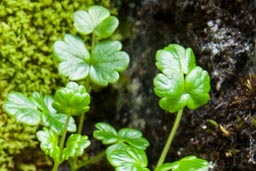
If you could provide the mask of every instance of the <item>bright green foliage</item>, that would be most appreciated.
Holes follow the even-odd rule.
[[[34,104],[32,100],[20,93],[10,93],[9,95],[8,93],[6,104],[5,102],[3,106],[5,111],[12,116],[14,116],[17,121],[23,123],[25,123],[31,125],[36,125],[40,123],[40,113],[37,109],[36,105]]]
[[[200,67],[196,66],[195,61],[195,56],[190,48],[186,49],[179,45],[171,44],[163,49],[157,51],[156,58],[156,64],[158,68],[162,73],[158,73],[154,80],[154,90],[156,94],[160,97],[160,107],[171,112],[176,112],[182,109],[186,106],[190,109],[195,109],[207,103],[210,97],[208,93],[210,90],[210,79],[208,73]]]
[[[148,163],[146,153],[141,149],[134,148],[128,145],[122,143],[118,143],[109,147],[108,148],[106,152],[107,158],[110,163],[114,166],[116,171],[151,171],[147,168],[146,168]]]
[[[116,82],[119,78],[119,72],[123,72],[128,66],[129,62],[129,57],[127,53],[121,50],[122,46],[121,42],[118,41],[106,40],[98,42],[101,38],[106,38],[112,36],[118,25],[118,20],[115,16],[110,16],[110,12],[106,8],[99,6],[91,6],[88,11],[79,11],[75,12],[74,17],[74,25],[77,30],[85,35],[92,34],[92,39],[90,44],[85,45],[83,41],[78,37],[70,34],[66,34],[63,41],[60,40],[55,42],[53,47],[56,58],[59,63],[59,72],[71,80],[77,80],[86,79],[92,82],[97,85],[101,86],[105,86],[112,83]]]
[[[54,130],[57,134],[61,134],[63,131],[65,122],[66,122],[67,115],[65,114],[56,113],[56,109],[52,108],[53,98],[49,96],[42,97],[39,93],[35,92],[34,92],[30,98],[29,98],[24,95],[20,93],[13,92],[8,94],[6,102],[3,105],[4,110],[10,115],[13,116],[16,120],[18,122],[24,123],[30,125],[36,125],[41,124]],[[67,129],[68,131],[72,132],[76,131],[76,127],[75,122],[73,118],[71,118]]]
[[[38,140],[41,142],[40,145],[41,149],[48,155],[55,160],[56,160],[60,159],[61,153],[61,151],[58,145],[58,136],[53,130],[45,128],[46,129],[38,131],[36,135],[37,135]]]
[[[125,171],[129,170],[140,171],[150,171],[146,168],[148,163],[146,154],[144,150],[149,146],[149,144],[147,140],[143,137],[141,132],[137,130],[129,128],[123,128],[118,131],[118,132],[110,125],[106,123],[98,123],[94,126],[96,126],[96,130],[94,131],[93,135],[96,139],[101,140],[103,144],[112,145],[107,148],[106,153],[108,161],[115,167],[116,171]]]
[[[50,94],[59,86],[66,82],[58,75],[55,63],[52,59],[52,44],[67,31],[76,34],[76,31],[74,30],[72,18],[73,12],[79,9],[86,9],[90,6],[95,4],[95,0],[63,0],[59,1],[47,0],[43,1],[21,0],[1,0],[0,5],[0,36],[1,34],[0,45],[0,106],[10,91],[16,91],[29,94],[35,91],[46,94]],[[34,148],[37,142],[34,138],[35,128],[25,126],[21,124],[14,123],[14,120],[5,117],[5,113],[0,112],[1,129],[0,132],[2,136],[1,140],[0,155],[0,171],[7,171],[13,170],[13,166],[18,167],[16,162],[12,160],[13,156],[17,156],[20,151],[25,148]],[[110,0],[97,0],[97,3],[106,7],[110,7]],[[12,136],[7,133],[12,131]],[[113,9],[111,12],[117,13]]]
[[[80,80],[89,77],[91,81],[99,85],[105,86],[109,83],[115,83],[119,78],[118,72],[124,71],[127,67],[129,62],[129,58],[126,52],[120,51],[122,47],[121,43],[118,41],[104,41],[96,44],[92,51],[91,56],[88,51],[88,50],[80,38],[67,34],[64,39],[64,41],[59,41],[55,42],[54,47],[54,52],[57,58],[60,62],[59,67],[59,72],[66,76],[68,76],[70,80]]]
[[[83,34],[87,35],[88,34],[95,32],[96,35],[101,38],[105,38],[111,36],[114,32],[118,26],[119,23],[117,18],[113,16],[110,16],[110,14],[109,10],[101,6],[93,6],[89,8],[88,12],[86,11],[76,11],[74,14],[74,25],[77,30]]]
[[[142,134],[140,131],[130,128],[123,128],[118,131],[118,132],[110,125],[106,123],[98,123],[95,125],[96,129],[93,134],[94,138],[95,138],[102,141],[103,144],[125,143],[135,148],[144,150],[149,146],[149,142],[143,137],[142,138]]]
[[[79,134],[71,134],[68,139],[66,145],[66,146],[63,150],[62,156],[62,160],[66,160],[70,158],[71,157],[75,157],[79,156],[83,154],[85,148],[89,147],[90,143],[87,136],[83,135],[83,136]]]
[[[186,156],[178,161],[172,162],[174,163],[166,163],[155,169],[155,171],[208,171],[209,165],[209,163],[205,160],[198,158],[194,156]]]
[[[69,82],[66,87],[61,88],[57,90],[54,96],[53,106],[58,112],[68,114],[74,115],[78,115],[86,112],[89,110],[90,96],[87,91],[85,87],[74,82]]]
[[[53,130],[45,128],[46,129],[37,132],[37,137],[41,143],[40,144],[41,149],[48,155],[56,161],[56,162],[61,163],[65,160],[69,159],[71,157],[75,157],[81,155],[84,151],[84,149],[88,147],[90,145],[90,141],[89,141],[87,136],[82,136],[79,134],[71,134],[68,138],[66,145],[66,146],[62,151],[59,146],[59,138],[58,136]]]

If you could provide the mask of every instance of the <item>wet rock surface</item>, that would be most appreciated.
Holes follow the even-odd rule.
[[[256,79],[255,75],[256,67],[256,2],[247,0],[243,1],[236,0],[232,1],[207,0],[191,1],[183,0],[179,1],[169,0],[143,0],[139,3],[125,0],[121,3],[120,17],[130,15],[133,21],[131,37],[124,41],[124,48],[130,54],[131,62],[128,71],[129,79],[122,91],[118,92],[116,98],[118,103],[115,113],[115,123],[122,126],[128,126],[142,130],[145,137],[149,140],[151,145],[148,149],[149,167],[154,168],[168,135],[176,114],[170,114],[158,108],[158,99],[154,94],[152,81],[157,72],[155,65],[155,54],[157,50],[166,46],[171,43],[176,43],[193,49],[196,55],[197,64],[209,72],[211,79],[211,99],[208,104],[194,111],[185,110],[181,123],[166,161],[173,161],[183,156],[192,154],[206,159],[212,163],[214,171],[246,170],[251,171],[256,168],[256,112],[255,108],[256,98]]]

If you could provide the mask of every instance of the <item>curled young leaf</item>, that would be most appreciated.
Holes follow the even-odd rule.
[[[57,90],[54,96],[53,106],[58,112],[68,114],[74,115],[78,115],[88,111],[89,110],[90,96],[85,87],[74,82],[69,82],[66,86]]]
[[[86,35],[91,33],[95,31],[96,35],[102,38],[105,38],[111,36],[114,32],[118,26],[119,23],[117,18],[113,16],[110,16],[110,14],[109,10],[101,6],[96,5],[89,8],[88,12],[86,11],[80,10],[75,12],[74,15],[74,25],[77,30],[81,33]]]
[[[12,92],[14,93],[9,93],[6,100],[3,105],[3,108],[9,115],[14,116],[17,121],[23,123],[31,125],[36,125],[40,123],[41,116],[41,112],[37,109],[37,106],[31,99],[20,93]]]
[[[190,48],[186,49],[179,45],[171,44],[164,49],[158,51],[156,55],[156,64],[158,68],[162,73],[157,74],[157,75],[154,79],[154,90],[156,95],[160,97],[160,107],[171,112],[176,112],[182,109],[186,106],[191,109],[195,109],[207,103],[209,99],[210,83],[210,79],[208,73],[195,65],[195,58],[193,52]]]
[[[206,160],[198,158],[194,156],[187,156],[177,161],[170,163],[166,163],[156,168],[155,171],[208,171],[209,167],[209,163]]]

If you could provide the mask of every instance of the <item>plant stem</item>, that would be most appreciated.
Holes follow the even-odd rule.
[[[78,134],[82,134],[83,126],[83,125],[85,118],[85,113],[81,114],[81,115],[79,119],[78,131],[77,132]]]
[[[181,119],[182,117],[183,109],[182,109],[180,110],[179,110],[177,115],[173,126],[168,138],[164,148],[160,157],[157,164],[156,168],[163,164],[165,160],[167,154],[171,145],[172,141],[174,137],[178,127]]]
[[[54,165],[52,169],[52,171],[57,171],[60,164],[59,162],[55,161],[54,160]]]
[[[91,53],[92,51],[92,50],[94,47],[96,43],[96,36],[94,32],[92,34],[91,49]]]
[[[80,168],[88,165],[91,164],[98,162],[99,160],[105,156],[105,150],[99,153],[95,156],[91,158],[90,159],[83,162],[77,165],[77,169],[79,169]]]
[[[68,113],[67,117],[64,127],[63,134],[62,132],[60,143],[59,145],[60,149],[60,154],[62,154],[62,151],[64,147],[66,137],[68,124],[69,124],[69,121],[71,117],[70,113],[69,115]],[[54,161],[54,165],[52,171],[57,171],[59,166],[61,163],[61,158],[58,158],[60,159]]]
[[[67,117],[64,127],[64,132],[62,134],[60,142],[60,149],[61,153],[64,147],[66,137],[67,131],[68,126],[70,118],[71,118],[71,114],[68,114]]]

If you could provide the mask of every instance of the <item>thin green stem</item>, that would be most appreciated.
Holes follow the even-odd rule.
[[[64,147],[66,137],[68,125],[69,123],[69,121],[71,117],[70,113],[69,115],[68,113],[67,117],[64,127],[63,134],[62,132],[60,143],[59,145],[61,154],[62,154],[62,151]],[[54,161],[54,165],[52,171],[57,171],[59,166],[61,163],[61,158],[58,158],[60,159]]]
[[[66,137],[67,131],[67,130],[71,116],[71,114],[68,114],[67,117],[64,127],[64,130],[62,134],[59,147],[60,147],[60,148],[61,153],[64,147]]]
[[[77,165],[77,169],[81,168],[90,164],[93,164],[97,162],[102,158],[105,156],[105,150],[99,153],[95,156],[91,158],[90,159],[83,162]]]
[[[83,126],[83,125],[85,118],[85,113],[81,114],[81,115],[79,119],[78,131],[77,132],[78,134],[82,134]]]
[[[91,49],[91,52],[94,47],[96,43],[96,36],[94,32],[92,34]]]
[[[165,160],[166,156],[168,152],[174,137],[178,127],[181,119],[182,117],[183,109],[179,110],[177,115],[173,126],[168,138],[164,148],[160,157],[157,164],[156,168],[163,164]]]

